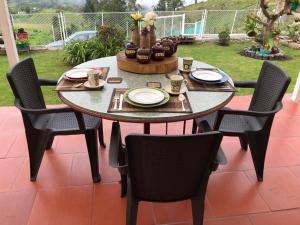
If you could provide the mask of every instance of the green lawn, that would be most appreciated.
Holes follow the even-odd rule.
[[[222,47],[212,43],[206,43],[180,46],[178,50],[178,55],[182,57],[185,56],[191,56],[196,60],[202,61],[215,66],[221,69],[230,75],[235,80],[256,80],[263,61],[247,58],[239,55],[238,52],[245,47],[250,45],[252,43],[246,42],[232,43],[230,47]],[[38,52],[27,54],[22,54],[20,58],[33,57],[40,77],[44,77],[56,79],[65,71],[71,68],[63,62],[64,55],[63,51],[48,51],[46,52]],[[299,71],[300,59],[300,51],[284,48],[282,49],[293,59],[286,61],[274,61],[274,63],[278,65],[286,71],[292,78],[292,83],[289,88],[289,92],[292,92]],[[5,74],[8,70],[8,65],[6,56],[0,56],[0,74],[2,75],[0,79],[0,106],[9,105],[13,105],[13,97],[7,82]],[[46,100],[48,104],[60,103],[55,92],[50,88],[43,89]],[[246,95],[251,93],[251,91],[243,89],[244,90],[239,90],[238,95]]]

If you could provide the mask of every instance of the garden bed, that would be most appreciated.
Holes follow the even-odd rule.
[[[282,52],[281,52],[274,54],[262,54],[258,51],[255,51],[249,48],[245,48],[239,53],[242,55],[246,57],[249,57],[254,59],[265,60],[286,60],[290,58]]]

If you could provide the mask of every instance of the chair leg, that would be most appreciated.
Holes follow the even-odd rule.
[[[38,172],[41,164],[44,153],[46,148],[47,140],[49,140],[49,134],[44,132],[40,132],[30,131],[26,133],[27,142],[29,154],[30,172],[30,180],[32,181],[36,181]]]
[[[246,151],[247,151],[248,147],[248,142],[246,137],[245,136],[241,136],[239,137],[241,148]]]
[[[127,193],[127,175],[121,175],[121,198],[125,197]]]
[[[50,150],[52,147],[52,146],[54,139],[54,135],[51,135],[47,143],[46,150]]]
[[[85,133],[86,142],[88,150],[89,157],[91,168],[93,182],[96,183],[101,181],[101,177],[99,171],[98,149],[97,132],[96,130],[95,130],[86,130]]]
[[[195,197],[191,199],[192,206],[193,224],[194,225],[203,225],[204,207],[204,199],[203,199],[200,197]]]
[[[106,145],[104,141],[103,126],[103,124],[102,119],[100,125],[98,128],[98,134],[99,142],[101,146],[101,147],[106,148]]]
[[[192,128],[192,134],[196,134],[197,132],[197,124],[194,118]]]
[[[126,225],[136,225],[137,220],[138,206],[138,200],[134,199],[133,198],[130,192],[129,190],[127,200],[126,218]]]
[[[269,134],[266,134],[260,133],[258,134],[253,134],[249,135],[249,144],[250,150],[252,157],[258,181],[262,182],[263,180],[264,166],[266,154],[268,143],[269,138]]]

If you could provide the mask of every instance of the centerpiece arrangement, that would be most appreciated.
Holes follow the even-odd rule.
[[[168,38],[158,39],[156,38],[155,27],[155,23],[158,17],[156,13],[152,12],[148,12],[144,17],[140,14],[130,14],[134,25],[132,29],[132,35],[131,42],[126,45],[125,51],[120,52],[117,56],[118,65],[120,69],[130,72],[144,74],[149,74],[168,73],[176,70],[178,66],[178,60],[176,54],[178,42],[172,40]]]

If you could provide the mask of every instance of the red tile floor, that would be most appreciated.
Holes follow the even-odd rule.
[[[20,113],[13,107],[0,108],[0,225],[123,225],[125,220],[126,199],[119,198],[120,187],[118,183],[119,177],[117,171],[108,166],[108,149],[100,149],[100,170],[102,177],[102,182],[96,185],[91,182],[89,163],[84,138],[80,136],[57,137],[54,142],[52,150],[46,152],[38,175],[37,182],[33,183],[29,181],[29,168],[26,142]],[[224,138],[222,145],[230,163],[221,167],[211,177],[208,186],[205,213],[205,225],[300,225],[300,106],[290,101],[287,95],[284,100],[284,108],[277,116],[274,122],[267,156],[264,182],[257,183],[250,153],[241,151],[237,138]],[[191,209],[189,201],[169,204],[163,204],[141,203],[138,215],[138,224],[142,225],[161,224],[169,224],[186,225],[191,224]],[[247,97],[235,97],[229,105],[235,108],[246,108],[251,98]],[[122,124],[122,130],[124,135],[131,132],[142,132],[142,125]],[[182,123],[171,123],[170,128],[170,134],[180,134],[182,127]],[[109,144],[111,121],[104,121],[105,139]],[[163,123],[152,126],[152,133],[163,134],[165,129]],[[191,128],[190,121],[187,127]]]

